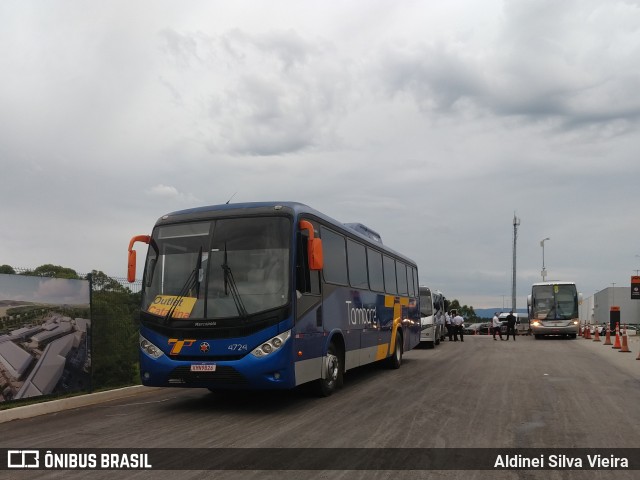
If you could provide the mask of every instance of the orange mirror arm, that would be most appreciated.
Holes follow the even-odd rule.
[[[313,240],[314,238],[314,230],[313,226],[309,221],[305,220],[301,220],[299,226],[300,230],[307,230],[308,232],[309,240]]]
[[[151,237],[148,235],[137,235],[139,236],[134,236],[130,241],[128,251],[132,251],[133,249],[134,244],[138,241],[148,244],[149,244]]]

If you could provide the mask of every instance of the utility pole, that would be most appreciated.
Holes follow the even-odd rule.
[[[512,283],[512,311],[516,312],[516,262],[517,254],[516,256],[517,246],[517,231],[520,224],[520,219],[516,216],[514,211],[513,224],[514,231],[513,236],[513,262]]]
[[[548,237],[542,240],[541,239],[540,245],[542,248],[542,270],[541,274],[542,276],[542,280],[544,283],[546,276],[545,262],[544,251],[544,242],[551,239]]]

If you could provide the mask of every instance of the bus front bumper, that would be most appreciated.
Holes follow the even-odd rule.
[[[295,387],[295,379],[294,368],[286,360],[291,354],[284,349],[264,358],[256,358],[250,353],[239,359],[233,360],[179,360],[163,355],[158,358],[151,358],[144,352],[140,351],[140,372],[142,384],[146,386],[165,387],[208,388],[213,390],[288,389]]]
[[[530,323],[531,333],[538,336],[545,335],[566,335],[577,336],[579,329],[579,321],[564,321],[534,322]]]

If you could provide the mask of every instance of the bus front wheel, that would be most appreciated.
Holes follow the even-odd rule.
[[[321,396],[325,397],[329,396],[342,386],[343,380],[343,369],[341,353],[334,343],[330,343],[327,353],[323,361],[323,378],[318,379],[316,383],[317,389],[317,393]]]

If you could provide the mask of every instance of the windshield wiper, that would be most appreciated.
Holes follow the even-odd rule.
[[[224,253],[224,262],[221,266],[224,272],[224,283],[225,295],[228,295],[230,291],[239,314],[242,318],[248,317],[248,313],[239,294],[233,274],[228,264],[227,251],[227,247],[225,242]]]
[[[202,247],[201,245],[199,252],[195,268],[191,272],[175,299],[173,301],[170,308],[165,316],[163,320],[163,324],[167,324],[169,320],[172,316],[176,309],[180,304],[182,300],[187,294],[191,293],[192,290],[195,286],[196,292],[196,299],[199,295],[200,283],[200,271],[202,263]]]

